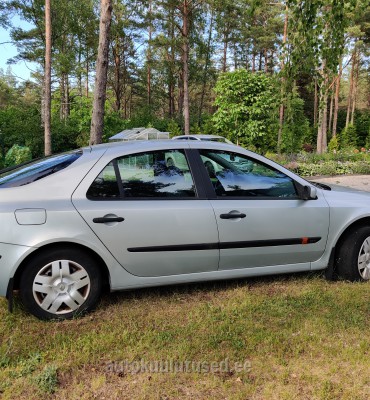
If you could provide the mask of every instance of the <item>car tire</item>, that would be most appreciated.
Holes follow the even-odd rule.
[[[370,279],[370,227],[364,226],[353,231],[345,237],[340,246],[335,262],[335,273],[340,278],[351,281],[366,281]]]
[[[88,253],[75,248],[49,250],[37,255],[26,265],[20,278],[20,297],[23,304],[34,316],[44,320],[57,319],[69,319],[92,310],[99,300],[102,290],[102,278],[100,269],[94,257]]]

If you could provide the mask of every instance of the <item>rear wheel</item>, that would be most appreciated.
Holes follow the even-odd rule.
[[[365,281],[370,280],[370,227],[364,226],[355,230],[344,239],[338,252],[336,259],[335,268],[337,275],[341,278],[353,281]]]
[[[98,265],[94,258],[89,254],[77,249],[56,249],[41,253],[31,260],[22,273],[20,281],[20,297],[25,307],[35,316],[42,319],[68,319],[93,309],[99,300],[102,288],[102,282],[100,270]]]

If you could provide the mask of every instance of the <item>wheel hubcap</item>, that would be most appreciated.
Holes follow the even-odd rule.
[[[367,237],[363,243],[359,253],[358,262],[358,267],[359,273],[362,279],[366,280],[370,280],[370,237]]]
[[[35,278],[33,284],[33,296],[38,305],[44,310],[57,315],[64,314],[77,310],[86,300],[90,292],[91,284],[89,276],[85,269],[79,264],[73,261],[67,260],[58,260],[44,266],[38,273]]]

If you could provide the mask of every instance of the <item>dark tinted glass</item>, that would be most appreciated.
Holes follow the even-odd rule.
[[[240,154],[219,151],[201,151],[202,159],[214,188],[218,197],[250,197],[297,198],[297,195],[293,180],[281,172],[271,167]]]
[[[97,199],[115,199],[120,198],[120,194],[113,163],[114,162],[110,162],[104,169],[95,180],[90,187],[87,193],[87,197],[92,200]]]
[[[170,150],[136,154],[119,158],[108,164],[95,180],[87,192],[87,197],[92,200],[101,199],[116,199],[121,197],[114,167],[115,163],[118,171],[119,177],[122,183],[123,194],[123,198],[180,198],[195,197],[196,193],[191,173],[184,152],[176,150]]]
[[[67,167],[82,155],[82,152],[78,152],[68,153],[50,157],[35,161],[17,167],[0,172],[0,187],[4,188],[9,187],[14,187],[26,185],[50,175]]]
[[[159,197],[163,198],[192,197],[196,196],[194,184],[187,160],[183,151],[175,150],[170,150],[166,151],[161,151],[131,155],[118,159],[117,163],[123,187],[124,197],[145,198]]]

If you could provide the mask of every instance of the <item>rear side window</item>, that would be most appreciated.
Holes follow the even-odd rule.
[[[77,152],[67,153],[49,157],[30,162],[13,168],[0,171],[0,188],[15,187],[26,185],[50,175],[67,167],[82,155],[82,150]]]
[[[115,159],[105,167],[92,184],[87,192],[87,198],[94,200],[102,200],[126,198],[139,198],[143,199],[154,198],[164,198],[168,199],[179,198],[196,198],[196,191],[191,172],[184,152],[180,150],[170,150],[166,151],[159,151],[135,154]]]

